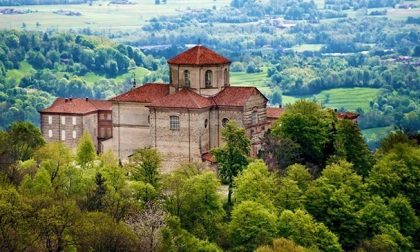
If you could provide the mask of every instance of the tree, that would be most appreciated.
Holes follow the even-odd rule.
[[[95,178],[95,188],[93,192],[89,195],[88,196],[86,201],[87,209],[90,211],[101,211],[104,209],[105,205],[106,188],[105,183],[105,179],[100,172],[97,172]]]
[[[135,211],[128,215],[125,221],[133,230],[137,236],[140,241],[140,251],[157,251],[158,247],[162,242],[162,229],[164,225],[165,214],[160,205],[156,203],[148,203],[144,209]]]
[[[73,229],[69,232],[76,242],[75,243],[73,248],[75,248],[79,251],[133,251],[138,251],[139,241],[131,228],[123,222],[117,222],[110,216],[104,213],[98,212],[86,212],[81,215],[76,224],[77,228]]]
[[[300,245],[306,247],[313,247],[322,251],[343,251],[336,235],[329,231],[327,227],[322,223],[318,223],[313,220],[312,216],[308,214],[301,210],[297,210],[293,212],[289,210],[286,210],[281,213],[279,220],[279,234],[284,237],[291,240]]]
[[[234,192],[234,198],[237,204],[238,204],[244,201],[254,201],[264,205],[269,209],[273,209],[272,199],[276,192],[275,191],[276,186],[274,178],[269,172],[264,162],[260,160],[256,160],[248,165],[246,169],[239,174],[234,181],[236,188]]]
[[[220,185],[214,173],[207,171],[202,173],[194,175],[190,177],[184,177],[183,181],[181,181],[181,187],[170,196],[168,203],[169,203],[171,213],[178,216],[180,218],[181,226],[185,229],[201,239],[208,239],[213,241],[217,239],[219,234],[220,224],[224,216],[224,212],[219,194],[217,192]],[[176,203],[175,207],[172,203]]]
[[[343,161],[338,163],[329,165],[324,169],[320,177],[311,183],[305,193],[306,199],[305,204],[307,209],[317,220],[322,222],[332,231],[340,237],[340,242],[345,249],[353,249],[365,236],[366,228],[366,224],[359,219],[358,211],[363,208],[364,203],[369,195],[367,192],[367,186],[362,181],[362,177],[358,175],[354,172],[350,163]]]
[[[5,135],[0,138],[2,142],[0,152],[6,153],[9,157],[12,162],[15,162],[19,160],[23,161],[27,160],[31,158],[34,152],[38,148],[45,144],[40,131],[36,126],[31,123],[27,122],[14,122],[7,131]]]
[[[298,245],[291,240],[289,240],[285,238],[278,238],[273,241],[273,242],[272,246],[262,246],[258,248],[257,248],[256,252],[303,252],[308,251],[303,247]]]
[[[299,144],[288,138],[283,138],[275,135],[269,131],[265,133],[262,144],[262,149],[259,154],[259,157],[263,159],[268,165],[270,169],[276,171],[281,172],[285,170],[287,166],[296,163],[302,162],[301,153],[301,148]]]
[[[234,179],[238,174],[241,171],[245,168],[248,163],[247,157],[248,157],[250,150],[250,141],[245,134],[245,130],[239,127],[235,121],[229,121],[226,126],[222,131],[222,138],[225,143],[223,146],[216,148],[211,151],[217,163],[219,168],[218,172],[223,181],[225,181],[228,185],[228,206],[230,207],[232,204],[231,196],[233,191],[233,185]]]
[[[93,143],[92,138],[88,132],[83,133],[83,134],[79,140],[77,148],[77,160],[80,165],[84,168],[90,163],[96,159],[96,151]]]
[[[384,198],[392,198],[398,196],[398,194],[402,194],[411,200],[409,201],[417,212],[420,207],[420,190],[419,186],[420,180],[420,175],[419,171],[420,167],[420,148],[408,145],[410,144],[402,143],[404,144],[397,144],[387,153],[379,158],[377,162],[374,166],[368,179],[368,184],[369,190],[373,193],[381,196]]]
[[[276,233],[277,218],[275,214],[269,211],[264,205],[251,201],[244,201],[234,207],[232,213],[232,220],[229,225],[230,233],[230,240],[234,249],[238,251],[252,251],[260,245],[264,244],[271,243]]]
[[[285,112],[273,128],[273,134],[278,137],[290,139],[298,144],[301,148],[303,157],[305,161],[310,162],[316,165],[323,165],[327,159],[333,152],[332,144],[334,133],[334,124],[336,120],[334,113],[330,111],[322,109],[320,106],[313,102],[304,100],[300,100],[291,105],[288,106]]]
[[[356,123],[350,120],[339,120],[336,125],[337,130],[336,135],[336,151],[338,152],[338,156],[345,158],[351,163],[353,164],[353,167],[357,173],[363,177],[367,177],[369,173],[372,166],[372,157],[368,148],[358,127]]]
[[[131,163],[133,166],[133,173],[134,179],[139,180],[152,185],[156,189],[160,186],[158,185],[159,181],[159,171],[161,162],[161,158],[159,154],[156,149],[146,147],[146,148],[136,150],[130,159]]]

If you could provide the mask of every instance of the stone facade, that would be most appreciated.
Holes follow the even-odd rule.
[[[68,147],[72,148],[76,147],[82,135],[86,132],[90,135],[97,151],[101,152],[100,143],[101,141],[107,139],[112,138],[112,132],[111,128],[112,124],[111,104],[110,102],[85,99],[70,98],[68,99],[58,98],[50,107],[40,111],[41,132],[46,142],[64,142]]]

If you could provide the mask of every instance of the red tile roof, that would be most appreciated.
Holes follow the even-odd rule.
[[[244,106],[245,104],[251,96],[259,93],[260,94],[267,100],[268,100],[257,88],[253,87],[226,87],[220,92],[215,96],[213,98],[214,101],[217,105],[222,106]]]
[[[267,118],[279,118],[284,112],[285,111],[284,108],[267,107],[266,110],[266,114]]]
[[[52,113],[75,114],[86,114],[100,110],[111,110],[112,106],[112,102],[101,100],[97,100],[81,98],[57,98],[50,107],[40,111],[42,113]]]
[[[205,108],[213,106],[215,104],[211,98],[206,98],[200,95],[189,89],[183,89],[175,93],[164,97],[163,97],[154,101],[150,106],[151,107],[177,108],[190,108],[194,109]]]
[[[127,92],[117,96],[111,99],[111,101],[129,102],[133,102],[152,103],[152,102],[169,94],[169,85],[167,84],[153,83],[148,83],[141,86],[131,90]]]
[[[230,60],[218,54],[212,50],[200,45],[197,45],[174,57],[167,61],[169,64],[182,65],[208,65],[223,64],[227,64],[231,62]]]
[[[359,116],[359,114],[352,112],[340,112],[336,114],[337,118],[341,119],[345,119],[354,120],[358,118]]]

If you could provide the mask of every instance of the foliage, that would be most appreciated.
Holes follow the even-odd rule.
[[[365,177],[369,174],[372,164],[372,157],[370,152],[368,148],[356,123],[350,120],[338,120],[336,127],[336,143],[337,155],[342,158],[345,158],[348,162],[352,163],[355,171],[361,176]]]
[[[142,148],[144,149],[139,149],[135,151],[130,160],[133,166],[134,166],[133,175],[136,180],[142,181],[151,185],[155,188],[158,188],[160,163],[161,163],[161,158],[159,154],[156,149],[146,148]]]
[[[324,164],[326,160],[332,153],[331,147],[328,146],[331,145],[333,134],[333,126],[335,122],[335,115],[328,110],[324,110],[318,105],[312,102],[304,100],[300,100],[292,105],[288,106],[286,111],[273,128],[273,135],[284,138],[288,138],[297,143],[301,147],[302,153],[302,157],[307,161],[316,165],[320,165]]]
[[[227,183],[229,187],[228,198],[228,204],[231,205],[231,197],[234,184],[234,178],[245,168],[248,163],[247,157],[250,151],[250,141],[245,134],[245,130],[241,128],[233,121],[229,121],[226,126],[222,131],[222,138],[225,143],[220,147],[213,149],[212,152],[216,161],[218,164],[219,168],[218,172],[223,181]]]
[[[77,158],[78,162],[82,167],[86,167],[89,163],[95,160],[96,156],[96,152],[95,147],[93,143],[92,138],[89,133],[84,132],[79,140],[77,148]]]
[[[308,214],[301,210],[297,210],[293,212],[289,210],[284,210],[281,214],[279,218],[279,234],[288,239],[292,240],[296,243],[305,247],[318,249],[322,251],[343,251],[340,244],[339,244],[337,236],[332,233],[324,224],[315,222],[312,217],[312,216]]]
[[[292,252],[303,252],[307,250],[301,246],[297,245],[292,241],[284,238],[278,238],[274,240],[273,241],[273,245],[271,246],[262,246],[258,248],[257,248],[256,252],[281,252],[285,251]]]
[[[230,240],[234,251],[252,251],[258,247],[261,244],[271,243],[276,232],[277,219],[276,215],[268,210],[264,205],[251,201],[244,201],[235,206],[232,212],[232,220],[229,227],[230,229]]]

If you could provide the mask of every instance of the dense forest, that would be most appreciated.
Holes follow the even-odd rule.
[[[248,157],[250,145],[244,130],[231,121],[223,131],[224,145],[211,151],[218,163],[217,173],[201,164],[180,164],[175,172],[162,175],[159,171],[162,158],[156,150],[147,148],[137,150],[127,163],[120,166],[112,153],[96,155],[90,136],[84,135],[75,151],[71,150],[61,143],[45,143],[38,129],[30,123],[18,122],[0,133],[0,156],[9,164],[2,164],[0,175],[0,251],[66,251],[70,250],[91,251],[356,251],[411,251],[419,248],[420,178],[420,136],[396,131],[383,140],[379,149],[373,155],[368,149],[356,124],[349,120],[338,120],[332,110],[322,108],[314,102],[301,100],[290,106],[264,139],[264,146],[259,159]]]
[[[21,120],[29,120],[35,123],[39,123],[39,115],[37,111],[49,106],[55,97],[85,97],[106,98],[127,90],[131,87],[130,75],[127,79],[118,82],[110,79],[125,73],[131,68],[144,67],[157,72],[149,78],[157,78],[158,67],[166,62],[145,55],[138,49],[95,37],[77,36],[66,34],[54,34],[34,32],[2,31],[0,35],[0,128],[5,128],[14,121]],[[90,84],[80,77],[92,72],[100,78]],[[139,83],[148,80],[138,79]]]

